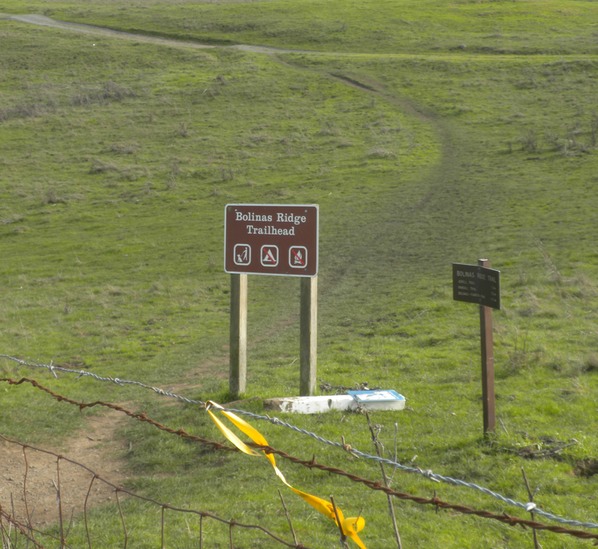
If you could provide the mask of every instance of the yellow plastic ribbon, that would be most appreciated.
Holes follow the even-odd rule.
[[[258,452],[246,444],[214,414],[211,408],[215,408],[220,412],[237,428],[259,446],[269,446],[268,442],[260,432],[244,420],[233,413],[228,411],[218,404],[208,400],[206,409],[211,418],[222,433],[230,442],[242,452],[251,456],[257,456],[264,455],[270,463],[279,479],[296,494],[319,512],[335,522],[341,528],[343,535],[350,539],[361,549],[367,549],[357,534],[365,527],[365,519],[361,517],[355,517],[345,518],[340,508],[323,499],[295,488],[289,484],[281,471],[277,467],[274,455],[264,451]]]

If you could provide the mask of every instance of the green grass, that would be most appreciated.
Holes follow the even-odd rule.
[[[521,474],[524,467],[541,508],[575,519],[597,522],[596,476],[575,476],[576,464],[598,458],[596,391],[598,267],[595,236],[598,219],[595,91],[598,77],[595,34],[596,2],[536,2],[363,2],[131,3],[4,2],[4,12],[33,13],[187,40],[258,44],[322,52],[266,55],[219,48],[171,47],[71,33],[0,20],[0,208],[1,352],[176,389],[191,398],[224,400],[227,392],[229,280],[222,267],[223,214],[226,203],[319,203],[320,209],[319,337],[318,378],[335,386],[363,383],[397,389],[408,398],[409,411],[373,415],[390,456],[398,423],[398,460],[486,486],[520,501],[528,501]],[[212,452],[131,421],[121,431],[132,489],[170,504],[202,509],[289,535],[276,489],[283,489],[265,460]],[[249,278],[249,364],[246,409],[262,414],[260,399],[298,393],[298,280],[273,277]],[[501,273],[503,310],[494,314],[498,431],[489,441],[482,437],[477,307],[452,301],[451,262],[473,263],[485,255]],[[405,547],[533,547],[530,531],[396,501],[397,515]],[[27,370],[3,360],[0,377],[32,376],[69,398],[126,402],[171,426],[219,440],[223,438],[202,411],[124,387]],[[33,443],[65,438],[86,419],[79,411],[23,386],[0,387],[1,432]],[[347,516],[362,512],[368,522],[362,536],[368,548],[394,545],[385,497],[332,476],[279,462],[290,483],[325,498],[332,494]],[[257,425],[274,447],[379,480],[377,466],[263,422]],[[395,472],[393,486],[402,491],[502,513],[516,511],[480,494]],[[291,417],[294,424],[373,453],[365,417],[333,413],[319,417]],[[300,540],[305,546],[332,547],[338,537],[332,524],[287,492],[283,493]],[[156,510],[128,501],[127,514],[132,547],[159,545]],[[121,543],[117,510],[110,508],[94,511],[94,528],[104,546]],[[542,547],[587,547],[569,536],[540,533]],[[228,527],[213,523],[206,542],[228,546]],[[529,451],[555,448],[560,442],[568,447],[548,458],[528,459]],[[172,517],[172,532],[197,532],[180,517]],[[239,533],[238,546],[253,546],[256,533]],[[74,524],[72,537],[84,536],[83,524]],[[23,432],[23,413],[31,426]]]
[[[252,2],[206,2],[138,1],[124,5],[118,1],[107,2],[95,0],[84,4],[68,2],[23,2],[19,0],[7,0],[3,9],[14,13],[37,12],[73,21],[79,21],[139,32],[225,43],[250,43],[311,50],[356,53],[428,53],[452,51],[467,53],[547,54],[596,53],[595,29],[593,25],[597,12],[595,3],[587,0],[549,1],[536,0],[516,1],[459,1],[448,4],[435,0],[396,2],[384,0],[373,3],[348,1],[333,3],[321,0],[294,2],[283,0]]]

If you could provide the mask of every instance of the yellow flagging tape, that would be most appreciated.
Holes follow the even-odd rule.
[[[363,517],[357,517],[345,518],[340,508],[323,499],[295,488],[288,483],[283,474],[277,467],[274,455],[265,451],[259,452],[248,446],[215,415],[212,409],[216,409],[236,427],[256,444],[260,446],[270,446],[262,434],[250,424],[233,413],[226,410],[216,402],[208,401],[206,409],[211,418],[224,436],[242,452],[251,456],[257,456],[264,455],[270,463],[279,479],[290,489],[318,511],[335,522],[341,529],[343,534],[350,539],[361,549],[367,549],[357,534],[365,527],[365,521]]]

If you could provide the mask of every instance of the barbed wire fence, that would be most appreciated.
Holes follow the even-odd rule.
[[[403,464],[395,460],[378,456],[362,451],[355,447],[351,447],[351,453],[357,457],[377,462],[403,472],[420,475],[434,482],[441,482],[478,491],[503,503],[528,512],[532,510],[538,515],[546,519],[571,526],[583,528],[598,528],[598,523],[565,518],[554,514],[542,509],[533,502],[519,502],[480,485],[452,477],[435,473],[430,469]],[[207,402],[193,399],[138,381],[99,375],[85,370],[77,370],[53,364],[46,364],[23,360],[12,356],[0,354],[0,358],[9,360],[22,366],[45,369],[55,377],[60,373],[72,374],[78,377],[89,377],[97,381],[113,383],[120,386],[130,385],[145,389],[150,390],[161,396],[172,398],[188,404],[198,405],[204,407]],[[330,440],[315,433],[298,427],[277,417],[257,414],[244,410],[228,407],[228,410],[255,420],[266,421],[274,425],[289,429],[314,439],[322,444],[346,450],[348,446],[342,442]]]
[[[598,534],[570,528],[598,528],[598,524],[559,517],[541,509],[533,502],[521,503],[474,484],[436,474],[429,470],[402,465],[392,460],[362,452],[345,444],[328,440],[314,433],[300,429],[277,418],[250,413],[242,410],[233,410],[237,413],[293,430],[316,439],[321,443],[336,446],[362,458],[375,460],[406,472],[419,474],[435,482],[444,482],[480,491],[505,503],[535,514],[558,522],[561,526],[540,523],[535,520],[527,520],[506,514],[498,514],[444,501],[436,497],[425,498],[394,490],[383,484],[354,475],[346,471],[310,460],[304,460],[269,446],[260,446],[259,449],[308,468],[320,470],[340,476],[373,490],[385,492],[388,496],[422,505],[432,505],[437,509],[453,510],[459,513],[497,521],[513,526],[529,527],[535,531],[543,530],[598,542]],[[21,445],[27,472],[26,451],[42,452],[55,457],[57,473],[60,469],[60,463],[65,461],[86,469],[90,477],[90,484],[101,483],[111,488],[118,503],[119,495],[142,500],[161,509],[163,522],[165,509],[177,513],[191,513],[202,519],[210,519],[229,525],[230,547],[233,547],[233,532],[236,527],[257,530],[280,545],[290,547],[305,547],[297,542],[292,527],[293,541],[289,542],[260,525],[240,524],[232,520],[223,518],[206,511],[194,511],[174,507],[168,504],[140,496],[113,484],[82,464],[60,455],[0,436],[6,444]],[[219,451],[235,450],[227,445],[188,433],[182,429],[172,429],[149,417],[144,413],[133,412],[123,407],[102,401],[80,402],[54,392],[33,379],[25,378],[18,379],[1,378],[0,382],[15,385],[28,384],[61,402],[77,406],[82,409],[98,406],[109,408],[139,421],[145,422],[172,435],[185,438]],[[24,518],[15,515],[13,501],[10,507],[0,501],[0,537],[3,541],[3,547],[18,547],[11,539],[22,536],[36,546],[40,534],[26,514]],[[82,370],[74,370],[58,366],[27,362],[8,355],[0,356],[22,366],[46,368],[55,376],[61,372],[91,377],[99,381],[115,383],[119,385],[133,385],[154,391],[159,395],[177,399],[187,403],[205,406],[205,402],[187,398],[141,382],[101,376]],[[64,517],[59,513],[60,533],[57,538],[60,547],[68,547],[63,541],[64,529]],[[127,529],[119,506],[122,520],[123,546],[127,545]],[[86,521],[88,511],[85,505],[82,513]],[[59,485],[57,490],[57,501],[61,502]],[[27,493],[24,489],[22,499],[27,500]],[[204,532],[200,527],[200,541]],[[89,548],[92,542],[88,539]]]

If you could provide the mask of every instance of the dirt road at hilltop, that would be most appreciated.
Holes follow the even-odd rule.
[[[8,20],[84,34],[129,40],[141,43],[150,43],[170,47],[200,49],[206,49],[225,48],[256,53],[272,54],[283,53],[318,53],[305,50],[296,50],[244,44],[226,45],[203,44],[199,42],[165,38],[116,30],[108,28],[85,24],[67,22],[36,14],[6,14],[0,13],[0,20]]]

